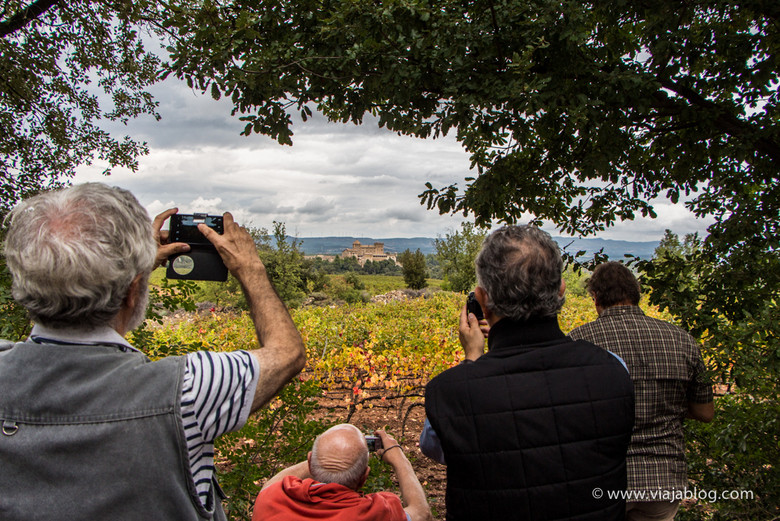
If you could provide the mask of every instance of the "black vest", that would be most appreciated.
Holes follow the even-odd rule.
[[[560,331],[556,318],[519,322],[503,319],[490,330],[489,351],[473,363],[459,365],[442,373],[430,381],[426,389],[426,414],[441,441],[447,465],[447,520],[545,520],[609,521],[625,519],[625,500],[608,498],[608,493],[626,489],[626,453],[632,431],[634,415],[633,387],[628,372],[613,355],[589,342],[571,340]]]

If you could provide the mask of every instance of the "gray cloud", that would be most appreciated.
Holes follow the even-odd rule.
[[[418,211],[413,211],[409,209],[390,209],[385,212],[385,214],[389,219],[393,219],[401,221],[420,222],[424,221],[426,216]]]
[[[172,78],[154,88],[163,120],[142,118],[114,130],[149,142],[150,154],[141,158],[138,172],[117,170],[109,179],[99,175],[105,165],[82,166],[74,181],[98,180],[128,188],[153,215],[171,206],[179,206],[181,211],[232,212],[239,222],[270,229],[273,220],[285,222],[288,232],[303,236],[344,235],[379,237],[435,237],[459,229],[463,216],[442,216],[421,206],[418,197],[428,180],[436,187],[457,183],[465,188],[465,177],[474,176],[467,155],[453,137],[424,140],[402,136],[378,127],[371,117],[362,125],[330,123],[319,113],[306,122],[294,121],[294,147],[282,146],[266,136],[239,136],[244,124],[230,114],[231,106],[228,100],[214,101]],[[598,236],[605,238],[629,240],[658,240],[667,227],[680,234],[703,230],[708,223],[694,219],[682,206],[659,201],[656,207],[658,219],[621,223]]]
[[[323,215],[333,210],[333,204],[322,197],[318,197],[305,203],[298,211],[303,214]]]

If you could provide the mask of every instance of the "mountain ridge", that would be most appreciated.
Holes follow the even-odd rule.
[[[437,238],[425,237],[399,238],[381,238],[342,236],[321,236],[319,237],[288,237],[288,240],[296,240],[299,244],[299,248],[305,255],[337,255],[347,248],[351,248],[355,239],[364,245],[370,245],[376,242],[384,243],[385,252],[400,253],[407,249],[414,251],[418,249],[424,254],[435,253],[434,242]],[[609,239],[558,237],[553,237],[561,249],[574,255],[579,251],[585,251],[584,259],[592,258],[595,253],[602,250],[604,254],[615,260],[621,259],[626,255],[631,255],[645,259],[651,259],[660,241],[626,241]]]

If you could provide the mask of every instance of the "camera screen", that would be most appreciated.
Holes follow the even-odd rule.
[[[176,214],[171,217],[170,234],[169,240],[172,242],[184,242],[190,244],[211,244],[197,228],[197,224],[204,224],[213,229],[219,233],[223,233],[223,220],[222,216],[215,216],[203,214],[195,214],[191,215],[181,214]]]
[[[373,452],[379,449],[383,448],[381,439],[377,436],[367,435],[365,437],[369,452]]]

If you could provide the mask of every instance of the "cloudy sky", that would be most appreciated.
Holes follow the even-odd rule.
[[[232,213],[240,223],[271,229],[273,221],[284,222],[288,233],[300,237],[327,236],[353,236],[377,238],[406,237],[437,237],[459,229],[463,216],[442,216],[421,206],[418,197],[428,180],[437,188],[456,182],[463,188],[465,177],[473,176],[467,155],[453,137],[424,140],[398,136],[369,122],[361,125],[330,123],[318,113],[305,123],[298,121],[293,126],[293,147],[280,145],[265,135],[240,136],[244,123],[230,116],[231,104],[226,100],[217,101],[193,91],[172,77],[153,89],[162,118],[159,122],[149,117],[131,121],[128,127],[105,127],[116,134],[147,142],[151,153],[141,158],[137,172],[115,170],[109,179],[101,175],[104,165],[82,166],[73,182],[102,181],[131,190],[152,216],[175,205],[182,212]],[[694,219],[681,205],[656,204],[657,219],[622,223],[598,236],[605,239],[652,241],[660,239],[667,227],[680,235],[705,229],[708,223]],[[558,235],[555,229],[548,226],[548,232]]]

